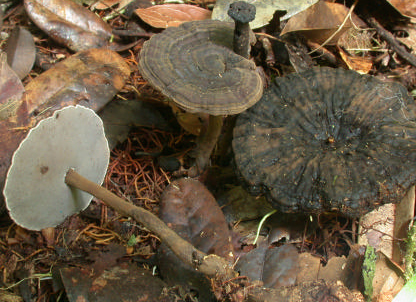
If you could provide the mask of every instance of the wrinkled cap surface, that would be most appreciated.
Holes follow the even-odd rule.
[[[85,192],[70,187],[65,184],[65,177],[68,170],[72,168],[83,176],[99,184],[103,183],[109,160],[109,150],[102,122],[93,110],[80,106],[70,106],[55,112],[52,116],[41,121],[36,127],[31,129],[14,154],[12,159],[12,163],[7,176],[4,191],[6,202],[11,218],[22,227],[32,230],[37,230],[58,225],[68,216],[78,212],[86,208],[93,197]]]
[[[314,68],[301,73],[278,78],[257,104],[239,116],[234,131],[233,147],[238,168],[245,180],[252,186],[264,189],[269,200],[275,208],[288,212],[311,212],[338,211],[350,216],[359,216],[383,204],[400,201],[410,187],[415,184],[416,160],[416,110],[414,102],[404,87],[396,83],[385,83],[370,76],[363,76],[351,71],[346,71],[342,69]]]
[[[227,13],[234,21],[238,21],[243,23],[247,23],[252,21],[255,19],[256,11],[256,7],[253,5],[247,2],[243,1],[238,1],[230,4],[229,9]]]
[[[155,35],[144,44],[140,54],[139,69],[142,75],[148,82],[174,101],[181,108],[191,113],[200,112],[215,115],[223,115],[240,113],[254,104],[260,99],[263,91],[262,79],[256,71],[254,63],[234,53],[232,50],[234,24],[211,20],[185,22],[178,27],[171,27],[159,34]]]

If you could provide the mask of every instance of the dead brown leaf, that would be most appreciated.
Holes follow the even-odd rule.
[[[130,73],[130,68],[121,56],[111,50],[105,49],[91,49],[76,54],[57,64],[53,67],[36,78],[26,86],[26,92],[21,100],[26,103],[28,114],[52,112],[65,106],[79,104],[90,108],[96,111],[100,109],[123,87],[126,80]]]
[[[232,248],[230,240],[230,233],[225,218],[214,197],[202,183],[196,180],[189,178],[185,179],[183,178],[172,182],[167,188],[162,195],[159,215],[163,221],[183,238],[189,241],[195,247],[208,254],[215,254],[228,259],[232,258]],[[212,297],[211,286],[206,277],[189,265],[185,264],[176,256],[163,244],[162,244],[158,251],[159,255],[159,267],[164,279],[168,283],[177,285],[180,284],[186,288],[191,284],[193,289],[197,289],[199,294],[200,301],[211,301]]]
[[[281,35],[291,32],[299,32],[313,42],[320,44],[324,43],[334,32],[338,30],[348,13],[349,9],[342,4],[326,2],[327,1],[319,1],[319,2],[294,16],[290,19],[282,31]],[[339,37],[347,30],[352,27],[351,20],[348,20],[345,25],[327,44],[331,45],[336,43]],[[353,17],[354,23],[362,24],[354,14]]]
[[[156,5],[148,8],[142,9],[136,9],[135,12],[143,21],[152,26],[156,28],[161,28],[174,27],[178,26],[182,23],[188,21],[203,20],[211,18],[211,11],[193,5],[183,4],[165,4],[163,5]]]
[[[191,240],[191,242],[195,247],[208,254],[214,254],[229,258],[231,249],[229,229],[224,216],[215,199],[205,186],[200,181],[190,179],[180,179],[173,182],[166,188],[161,198],[160,215],[163,221],[186,238]]]
[[[98,48],[107,45],[112,33],[111,27],[100,18],[88,9],[69,0],[24,0],[26,10],[31,20],[41,29],[45,32],[53,39],[59,43],[64,45],[74,51],[80,51],[92,48]]]

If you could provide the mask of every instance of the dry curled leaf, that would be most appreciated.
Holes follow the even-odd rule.
[[[142,9],[136,9],[135,12],[143,21],[152,26],[156,28],[161,28],[174,27],[178,26],[182,23],[188,21],[203,20],[211,18],[211,11],[201,8],[197,6],[185,4],[166,4],[162,5],[154,5],[154,6]]]
[[[80,51],[92,48],[97,48],[105,46],[113,33],[111,27],[100,18],[88,9],[69,0],[24,0],[26,10],[31,20],[41,29],[57,42],[66,46],[74,51]]]

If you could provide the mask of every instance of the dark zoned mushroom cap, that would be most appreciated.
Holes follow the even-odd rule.
[[[260,99],[263,91],[262,79],[256,71],[254,63],[234,53],[232,49],[234,24],[212,20],[185,22],[178,27],[168,28],[160,34],[155,35],[144,44],[140,54],[139,69],[143,77],[151,84],[171,99],[183,109],[189,112],[200,112],[215,115],[224,115],[240,113],[254,104]]]
[[[278,78],[257,104],[239,116],[234,132],[233,146],[237,165],[242,175],[250,185],[264,188],[269,200],[275,208],[288,212],[306,211],[311,212],[338,211],[351,216],[359,216],[383,204],[400,201],[407,191],[416,181],[416,106],[404,87],[396,83],[385,83],[370,76],[365,76],[341,69],[315,68],[301,73]]]

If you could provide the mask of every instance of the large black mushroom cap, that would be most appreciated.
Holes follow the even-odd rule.
[[[144,44],[140,54],[139,69],[143,77],[152,85],[158,89],[183,109],[193,113],[200,112],[218,116],[219,115],[237,114],[247,109],[259,100],[263,91],[263,84],[253,62],[232,52],[233,44],[234,24],[213,20],[185,22],[178,27],[170,27],[160,34],[155,35]]]
[[[338,211],[349,216],[357,217],[381,205],[400,201],[416,181],[416,106],[404,87],[396,83],[385,83],[373,77],[360,75],[354,72],[341,69],[315,68],[303,72],[276,79],[257,104],[239,116],[234,132],[233,146],[237,166],[242,175],[251,186],[264,189],[267,197],[274,207],[285,212],[313,212]]]

